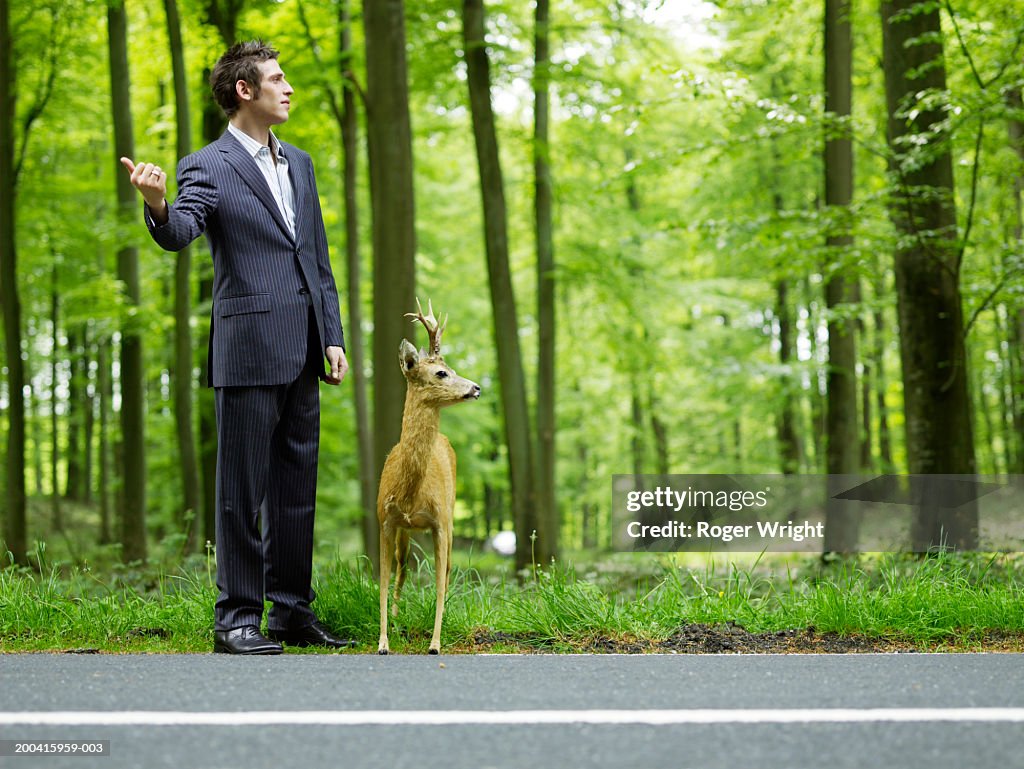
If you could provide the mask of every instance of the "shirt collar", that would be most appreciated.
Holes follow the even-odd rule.
[[[242,145],[245,150],[255,159],[260,150],[264,148],[262,144],[229,122],[228,125],[228,130]],[[270,147],[278,158],[283,157],[281,144],[271,130],[269,135]]]

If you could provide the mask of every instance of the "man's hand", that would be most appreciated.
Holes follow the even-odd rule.
[[[343,349],[339,346],[330,346],[326,348],[326,356],[330,366],[330,370],[326,375],[326,383],[333,385],[337,385],[341,383],[348,369],[348,363]]]
[[[120,160],[131,175],[131,183],[139,190],[150,209],[155,223],[159,225],[166,223],[168,217],[166,199],[166,173],[159,167],[151,163],[144,163],[134,164],[132,160],[126,157],[121,157]]]

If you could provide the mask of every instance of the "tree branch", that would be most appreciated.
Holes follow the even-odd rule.
[[[51,12],[51,19],[49,39],[47,50],[47,65],[48,69],[43,82],[37,93],[35,100],[29,109],[22,123],[21,132],[21,140],[17,161],[13,171],[14,183],[16,187],[26,157],[30,134],[33,124],[43,113],[53,93],[58,70],[59,48],[58,35],[60,16],[59,7],[55,7]]]
[[[983,139],[985,123],[984,115],[979,120],[978,132],[975,144],[974,164],[972,170],[970,200],[963,234],[957,256],[954,271],[955,275],[959,276],[964,256],[972,227],[976,204],[977,196],[980,160],[980,155]]]
[[[950,0],[945,0],[946,9],[952,23],[962,52],[967,60],[974,78],[982,90],[985,90],[986,86],[978,70],[962,35],[958,22]]]
[[[1024,273],[1024,268],[1019,268],[1006,271],[985,298],[973,312],[964,327],[963,336],[966,339],[971,329],[978,318],[990,305],[1006,284],[1012,279]]]
[[[308,41],[311,53],[317,65],[320,75],[319,80],[328,95],[330,106],[336,121],[340,125],[342,121],[342,113],[334,90],[323,74],[326,70],[323,62],[318,52],[319,44],[313,34],[302,0],[298,0],[297,6],[300,20]]]

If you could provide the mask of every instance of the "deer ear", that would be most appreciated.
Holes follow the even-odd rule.
[[[400,364],[403,370],[410,370],[419,362],[419,355],[415,347],[407,340],[403,339],[400,345],[399,356]]]

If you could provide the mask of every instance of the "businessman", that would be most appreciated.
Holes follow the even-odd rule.
[[[157,165],[121,159],[145,201],[144,216],[152,237],[165,250],[177,252],[205,232],[215,267],[209,353],[209,385],[215,389],[218,442],[216,493],[216,544],[218,597],[215,607],[215,652],[238,654],[280,654],[283,645],[341,647],[354,644],[327,631],[312,610],[311,572],[319,438],[319,380],[337,386],[347,371],[338,295],[328,256],[328,247],[310,155],[276,138],[271,128],[288,120],[293,90],[279,64],[278,52],[259,40],[235,44],[217,62],[209,78],[214,96],[230,121],[222,138],[180,161],[177,170],[178,192],[173,205],[166,202],[166,173]],[[267,637],[260,632],[265,599],[271,602]]]

